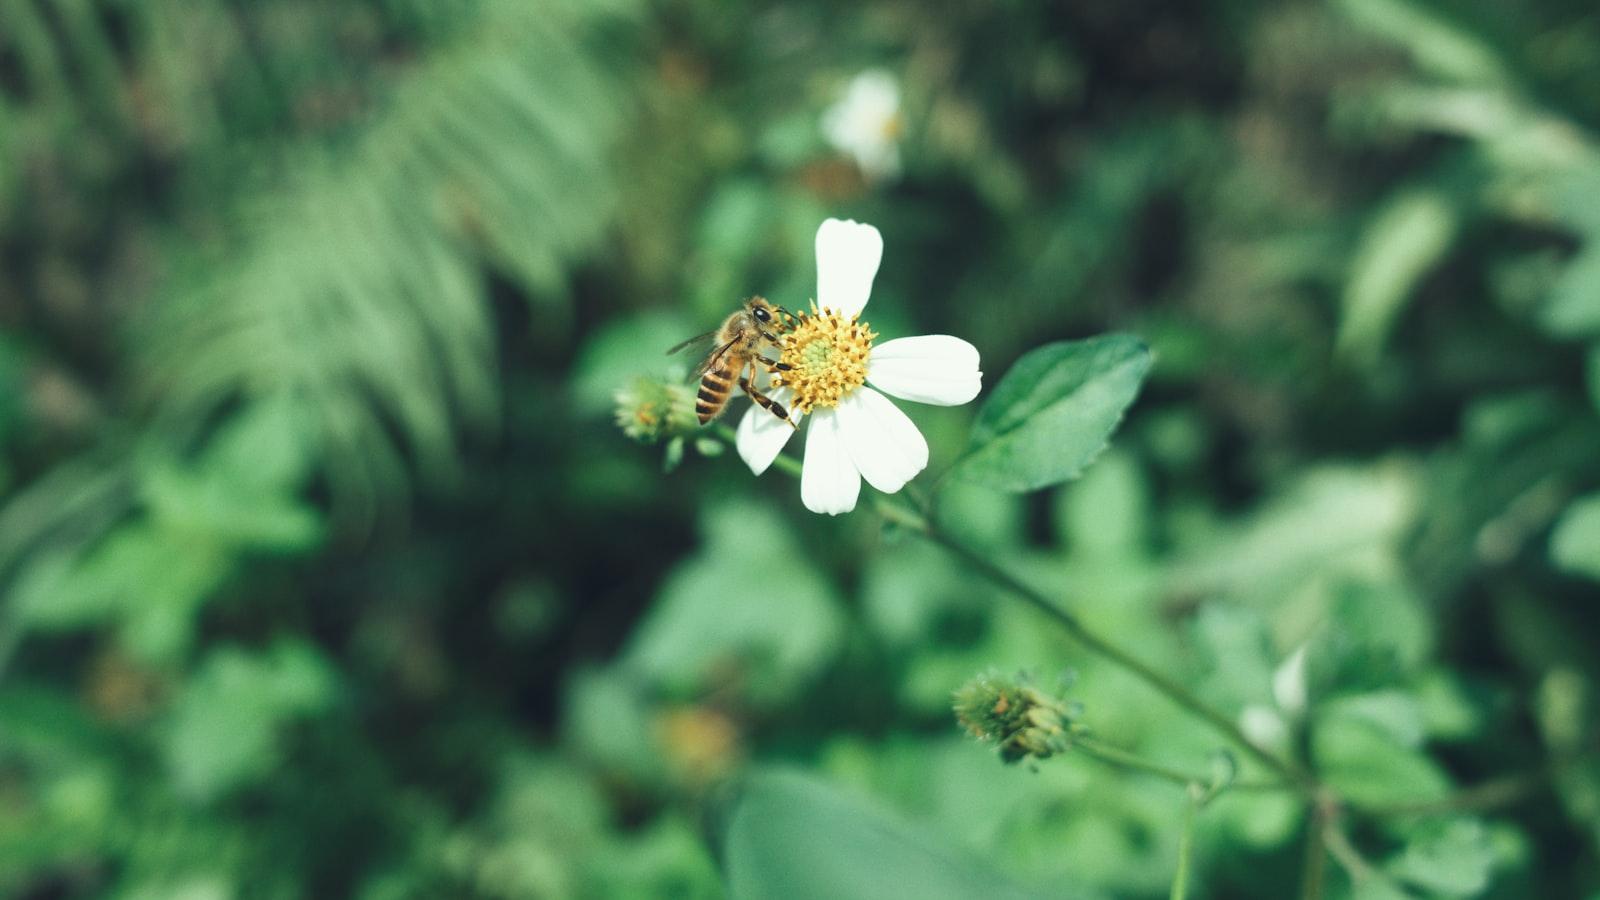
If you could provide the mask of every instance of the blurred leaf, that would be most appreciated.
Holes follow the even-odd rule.
[[[308,645],[284,639],[262,654],[229,647],[211,651],[181,693],[168,721],[162,741],[162,751],[177,791],[190,798],[207,801],[265,774],[278,762],[280,730],[288,720],[324,709],[332,700],[336,677],[319,653]]]
[[[1433,626],[1415,593],[1403,584],[1354,578],[1338,579],[1329,587],[1325,621],[1312,638],[1308,648],[1307,667],[1308,683],[1313,700],[1347,691],[1359,692],[1392,685],[1417,670],[1433,644]]]
[[[616,391],[639,376],[658,378],[675,369],[684,376],[699,362],[686,351],[670,357],[665,352],[681,340],[715,327],[717,323],[703,323],[697,326],[677,312],[652,311],[626,316],[599,329],[585,342],[574,367],[574,403],[589,416],[609,416],[614,406]]]
[[[286,494],[260,492],[228,474],[205,470],[186,470],[166,460],[151,467],[143,481],[144,496],[158,525],[173,535],[200,534],[228,547],[290,553],[304,553],[319,545],[324,534],[321,514],[290,492]]]
[[[952,470],[957,477],[1006,491],[1027,492],[1074,478],[1106,448],[1110,436],[1135,398],[1152,359],[1147,347],[1134,337],[1114,335],[1079,341],[1053,343],[1026,353],[1002,379],[980,411],[973,428],[969,449]]]
[[[1347,723],[1364,723],[1381,732],[1396,743],[1409,748],[1421,747],[1425,734],[1424,722],[1421,707],[1413,696],[1398,690],[1385,690],[1336,698],[1322,705],[1320,712],[1331,721],[1337,721],[1341,727]]]
[[[1465,83],[1503,83],[1510,80],[1503,63],[1489,43],[1458,23],[1449,19],[1447,13],[1432,4],[1407,0],[1340,0],[1339,6],[1356,22],[1407,48],[1419,66],[1434,74]]]
[[[1169,581],[1186,593],[1223,592],[1274,607],[1309,581],[1327,581],[1338,573],[1367,572],[1392,553],[1417,513],[1416,471],[1405,465],[1382,463],[1362,468],[1316,467],[1299,471],[1291,481],[1237,523],[1223,528],[1207,527],[1173,569]]]
[[[1014,898],[1071,896],[1069,891],[1026,891],[998,872],[986,870],[870,805],[841,794],[821,782],[792,772],[760,772],[748,778],[733,805],[723,836],[723,856],[729,894],[737,900],[769,900],[827,897],[839,900],[877,900],[884,897],[951,898]]]
[[[1091,557],[1113,563],[1147,556],[1151,514],[1148,477],[1131,454],[1108,450],[1076,484],[1058,491],[1053,512],[1057,530],[1078,560]]]
[[[1405,194],[1391,201],[1367,227],[1352,265],[1343,296],[1343,310],[1335,346],[1344,357],[1368,366],[1375,361],[1417,284],[1449,249],[1458,226],[1456,210],[1438,193],[1417,191]]]
[[[1410,555],[1417,583],[1444,597],[1466,584],[1484,567],[1503,564],[1539,541],[1558,513],[1567,491],[1556,472],[1587,479],[1594,475],[1584,473],[1594,462],[1593,448],[1600,439],[1600,422],[1585,405],[1548,389],[1481,396],[1465,410],[1459,448],[1443,450],[1429,463],[1427,494],[1419,508],[1422,515]]]
[[[1426,674],[1417,685],[1415,691],[1428,736],[1438,740],[1465,740],[1481,735],[1490,719],[1487,701],[1473,693],[1462,679],[1444,670],[1435,670]]]
[[[1600,342],[1590,346],[1586,360],[1586,378],[1591,402],[1597,412],[1600,412]]]
[[[1541,322],[1551,334],[1568,338],[1600,336],[1600,246],[1592,244],[1570,261],[1552,289],[1540,313]]]
[[[363,510],[402,487],[408,463],[426,479],[442,481],[458,474],[458,431],[492,426],[498,411],[494,334],[482,281],[485,260],[510,277],[534,300],[548,300],[564,292],[564,267],[594,246],[615,208],[605,153],[621,123],[620,76],[628,67],[589,52],[618,10],[603,4],[549,3],[536,10],[512,0],[490,0],[472,6],[472,26],[408,67],[354,138],[334,149],[314,143],[282,155],[283,176],[266,181],[246,206],[248,223],[183,267],[189,275],[170,286],[139,321],[142,381],[150,397],[179,421],[203,422],[240,397],[293,396],[317,424],[319,461],[344,510]],[[539,317],[546,327],[558,326],[563,306],[548,304]]]
[[[69,629],[110,622],[121,623],[126,646],[145,660],[171,659],[187,646],[193,631],[193,617],[202,604],[234,571],[233,559],[203,535],[182,537],[145,522],[136,522],[119,529],[81,558],[58,557],[29,571],[29,577],[17,586],[13,601],[25,622],[43,629]]]
[[[1572,573],[1600,580],[1600,494],[1590,494],[1571,503],[1558,521],[1550,539],[1550,557],[1558,567]]]
[[[1317,716],[1312,735],[1312,758],[1325,783],[1358,805],[1372,806],[1438,800],[1447,794],[1451,785],[1443,770],[1423,752],[1396,739],[1385,725],[1374,724],[1360,711],[1331,710]]]
[[[1495,857],[1490,845],[1489,834],[1481,821],[1468,818],[1451,818],[1426,822],[1416,827],[1402,852],[1385,864],[1385,869],[1397,879],[1434,893],[1452,897],[1474,897],[1487,888]]]
[[[833,591],[813,567],[782,521],[765,508],[729,503],[709,512],[705,551],[673,572],[630,640],[620,662],[624,669],[679,694],[694,694],[731,679],[758,702],[771,703],[796,695],[838,651],[844,621]]]
[[[1265,623],[1254,610],[1210,602],[1202,607],[1194,623],[1195,639],[1205,659],[1198,668],[1207,673],[1201,682],[1206,697],[1231,714],[1251,704],[1264,705],[1272,702],[1271,685],[1274,666],[1274,656]]]
[[[596,897],[673,898],[677,900],[720,900],[726,894],[714,862],[710,859],[702,833],[684,816],[662,816],[644,830],[631,833],[603,848],[591,864]]]
[[[586,761],[644,784],[659,783],[665,776],[665,763],[651,729],[652,710],[636,681],[615,669],[578,670],[570,675],[564,697],[563,730],[567,743],[578,750]]]

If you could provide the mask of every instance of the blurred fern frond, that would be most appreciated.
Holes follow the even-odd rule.
[[[244,227],[185,261],[189,274],[155,303],[135,333],[141,382],[161,414],[197,424],[241,399],[295,397],[317,423],[329,482],[344,499],[371,500],[399,484],[409,458],[423,477],[448,477],[454,467],[459,429],[490,423],[497,406],[493,337],[480,269],[486,261],[535,299],[560,295],[563,269],[601,235],[613,208],[606,156],[623,111],[621,71],[588,43],[603,36],[614,12],[598,5],[485,3],[476,24],[404,74],[361,132],[340,149],[300,148],[281,183],[267,185],[243,207]]]

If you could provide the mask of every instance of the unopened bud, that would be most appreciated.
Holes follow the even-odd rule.
[[[974,678],[955,692],[953,708],[960,724],[974,737],[997,744],[1003,761],[1013,764],[1025,758],[1044,759],[1067,750],[1080,727],[1072,721],[1073,709],[1069,704],[1038,689],[1025,673],[1011,678],[992,670]]]
[[[698,424],[694,411],[694,396],[686,385],[641,377],[615,393],[617,423],[627,436],[643,443],[652,443],[693,430]]]

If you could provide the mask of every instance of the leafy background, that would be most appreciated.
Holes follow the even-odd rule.
[[[887,237],[871,321],[885,335],[948,331],[980,346],[991,386],[1029,348],[1114,330],[1142,336],[1156,361],[1112,448],[1071,484],[1021,496],[952,480],[939,509],[949,526],[1348,794],[1372,805],[1428,804],[1507,773],[1547,773],[1485,808],[1362,824],[1351,837],[1380,878],[1329,877],[1338,896],[1591,896],[1600,889],[1600,767],[1593,758],[1600,511],[1600,14],[1578,0],[1339,0],[1332,2],[837,3],[604,0],[0,0],[0,894],[30,898],[834,896],[914,885],[925,895],[1163,897],[1176,861],[1180,790],[1071,755],[1008,769],[950,722],[950,690],[985,667],[1076,672],[1070,695],[1103,738],[1180,768],[1199,765],[1221,740],[937,550],[860,513],[832,520],[805,513],[793,482],[692,453],[674,474],[611,425],[611,393],[752,292],[800,305],[812,289],[811,234],[829,214],[874,222]],[[1285,897],[1299,883],[1307,811],[1289,796],[1232,792],[1199,817],[1196,890],[1211,897]],[[855,74],[884,69],[902,86],[901,173],[870,179],[825,141],[819,122]],[[938,474],[957,460],[977,413],[917,407]]]

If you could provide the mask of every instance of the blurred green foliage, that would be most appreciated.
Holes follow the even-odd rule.
[[[954,333],[979,346],[994,407],[909,408],[932,448],[931,483],[969,452],[1040,462],[998,414],[1076,364],[1055,342],[1120,332],[1154,351],[1142,392],[1103,454],[1098,437],[1029,473],[998,463],[940,484],[939,522],[1195,692],[1272,750],[1300,759],[1353,803],[1401,813],[1357,818],[1326,876],[1329,897],[1589,896],[1600,890],[1600,761],[1595,757],[1600,575],[1600,15],[1578,0],[1401,0],[1023,3],[414,0],[0,0],[0,895],[36,898],[866,896],[917,884],[930,896],[1165,897],[1178,853],[1183,790],[1073,753],[1010,768],[954,728],[950,692],[986,668],[1074,673],[1070,694],[1099,738],[1181,771],[1201,771],[1223,739],[939,550],[862,510],[835,520],[805,513],[794,484],[700,442],[673,474],[613,426],[612,392],[675,365],[662,352],[756,293],[799,307],[813,288],[812,234],[830,214],[877,224],[888,245],[868,313],[882,334]],[[1282,898],[1300,886],[1310,810],[1291,793],[1231,790],[1197,815],[1195,895]],[[865,71],[886,71],[899,86],[895,170],[863,172],[819,123]],[[1084,392],[1034,397],[1040,410],[1109,433],[1150,358],[1119,337],[1125,366]]]

